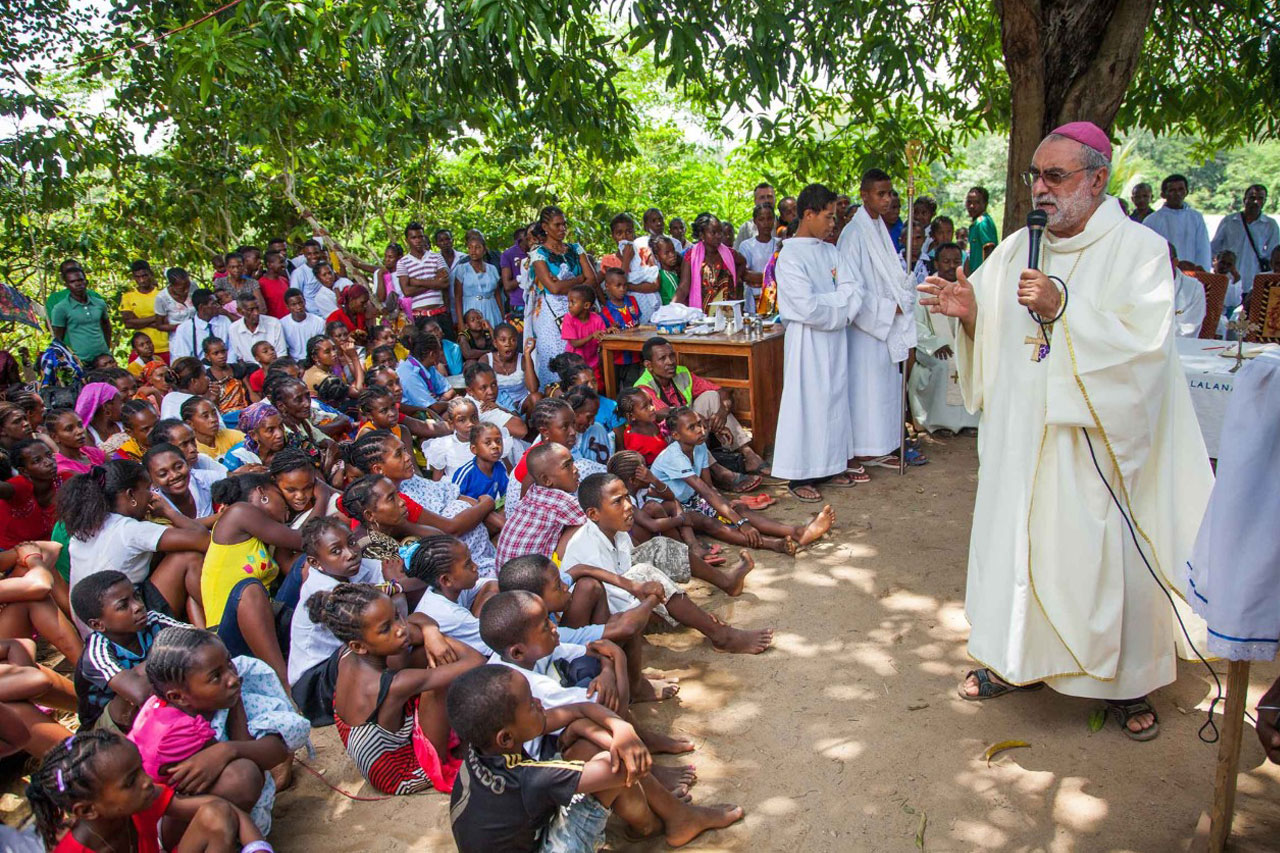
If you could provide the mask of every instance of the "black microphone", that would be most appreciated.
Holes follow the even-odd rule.
[[[1039,209],[1033,209],[1027,216],[1026,223],[1028,231],[1028,269],[1039,270],[1040,266],[1041,243],[1044,230],[1047,224],[1047,213]]]

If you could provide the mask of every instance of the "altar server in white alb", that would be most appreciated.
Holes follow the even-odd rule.
[[[823,483],[846,486],[854,482],[846,470],[852,451],[848,337],[850,324],[862,305],[863,289],[859,278],[835,246],[825,240],[834,231],[836,194],[820,183],[807,186],[798,197],[799,224],[795,235],[784,242],[775,267],[779,314],[785,327],[783,387],[772,472],[772,476],[790,480],[789,489],[800,500],[812,503],[822,499],[817,487]]]
[[[1175,334],[1181,337],[1197,338],[1205,319],[1207,309],[1205,287],[1200,280],[1184,273],[1177,265],[1178,260],[1175,247],[1170,243],[1169,250],[1175,285]]]
[[[872,168],[863,175],[860,192],[862,205],[840,234],[837,245],[840,253],[865,286],[865,294],[849,333],[852,418],[854,455],[874,465],[896,468],[905,414],[901,400],[901,381],[898,365],[906,360],[916,343],[915,278],[905,273],[883,218],[894,202],[893,186],[886,172]]]
[[[1164,589],[1172,591],[1193,633],[1204,628],[1181,599],[1182,575],[1212,484],[1212,475],[1174,343],[1174,287],[1166,240],[1125,216],[1117,200],[1106,195],[1112,145],[1100,127],[1082,122],[1059,127],[1039,144],[1027,175],[1035,205],[1049,217],[1038,271],[1029,268],[1026,228],[1004,241],[970,281],[962,272],[954,283],[932,276],[919,289],[932,311],[960,319],[955,346],[959,378],[968,409],[982,412],[979,433],[980,468],[968,567],[966,614],[971,626],[968,652],[980,665],[960,686],[961,697],[978,700],[1048,685],[1063,695],[1107,699],[1126,736],[1147,741],[1158,734],[1158,720],[1146,694],[1175,680],[1179,628]],[[1044,337],[1027,308],[1053,323]],[[1119,507],[1135,525],[1136,545]]]
[[[978,427],[979,416],[965,409],[956,374],[955,359],[954,322],[944,317],[932,315],[924,305],[916,305],[917,339],[916,358],[908,380],[908,398],[914,420],[929,433],[944,429],[956,433],[964,429]],[[955,281],[963,260],[963,252],[956,243],[943,243],[935,250],[935,263],[938,276],[949,281]]]

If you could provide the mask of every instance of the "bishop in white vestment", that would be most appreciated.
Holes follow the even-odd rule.
[[[1109,699],[1128,736],[1143,741],[1155,736],[1159,726],[1146,694],[1175,680],[1179,628],[1165,591],[1173,592],[1189,622],[1194,620],[1181,602],[1182,577],[1213,480],[1174,343],[1174,285],[1165,239],[1127,218],[1116,199],[1105,195],[1111,146],[1104,132],[1089,123],[1073,123],[1051,133],[1037,150],[1031,172],[1035,202],[1049,217],[1039,269],[1027,271],[1028,237],[1025,228],[1002,243],[967,285],[932,277],[920,289],[931,310],[961,319],[955,347],[960,383],[970,411],[981,410],[979,480],[972,528],[966,595],[970,655],[981,663],[960,688],[965,698],[984,699],[1043,682],[1064,695]],[[1027,308],[1050,320],[1063,308],[1059,289],[1045,274],[1062,279],[1068,291],[1066,310],[1045,339]],[[1124,516],[1132,520],[1137,542],[1131,537]]]
[[[863,203],[842,232],[836,246],[865,286],[865,293],[849,334],[850,371],[854,457],[878,457],[897,452],[900,445],[905,415],[902,405],[899,364],[905,361],[916,342],[914,277],[904,271],[883,217],[892,201],[892,186],[886,173],[874,168],[863,175],[861,194]]]

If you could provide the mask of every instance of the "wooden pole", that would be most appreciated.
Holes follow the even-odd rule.
[[[1209,853],[1223,853],[1230,835],[1233,818],[1240,749],[1244,725],[1244,713],[1249,683],[1250,661],[1229,661],[1222,732],[1216,768],[1214,796],[1210,819]]]

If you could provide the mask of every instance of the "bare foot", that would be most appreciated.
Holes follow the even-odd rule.
[[[676,737],[648,730],[642,730],[637,727],[637,734],[653,754],[681,754],[694,751],[696,747],[694,743],[686,738]]]
[[[638,684],[632,686],[631,699],[632,703],[662,701],[674,697],[679,691],[678,679],[657,679],[641,678]]]
[[[709,806],[693,806],[679,810],[678,814],[665,820],[664,832],[666,841],[671,847],[680,847],[689,843],[705,831],[727,827],[741,819],[744,815],[743,808],[733,805],[724,804]]]
[[[820,538],[829,531],[835,519],[834,511],[830,505],[825,505],[822,509],[811,521],[808,525],[798,532],[796,539],[799,546],[806,546]]]
[[[293,757],[291,754],[286,760],[272,767],[269,771],[276,785],[277,791],[283,791],[291,787],[294,781],[293,761]]]
[[[777,553],[789,556],[794,556],[797,551],[797,545],[795,541],[790,535],[783,539],[768,537],[764,538],[763,543],[766,548]]]
[[[722,652],[740,654],[760,654],[769,648],[772,644],[773,632],[772,628],[747,630],[735,628],[726,625],[718,637],[712,639],[714,650]]]
[[[740,558],[738,564],[726,574],[730,584],[722,590],[731,597],[736,597],[742,593],[746,577],[755,567],[754,559],[748,551],[744,549],[740,551]]]
[[[687,796],[690,788],[696,783],[697,775],[694,765],[668,766],[653,764],[650,771],[654,778],[675,796],[680,799]]]

